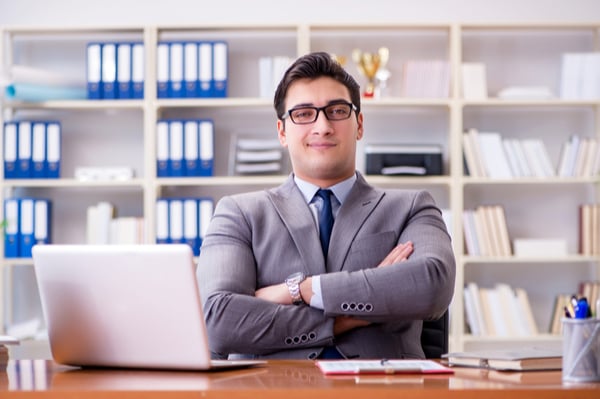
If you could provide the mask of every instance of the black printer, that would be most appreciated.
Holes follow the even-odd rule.
[[[370,144],[365,147],[366,159],[366,174],[379,175],[415,175],[419,176],[430,175],[443,175],[442,156],[442,149],[440,145],[418,144]]]

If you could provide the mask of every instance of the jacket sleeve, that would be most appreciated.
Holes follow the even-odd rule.
[[[279,305],[254,297],[257,287],[258,274],[255,257],[258,253],[269,252],[269,247],[261,248],[266,243],[256,243],[256,223],[268,224],[276,231],[280,228],[277,220],[263,220],[270,217],[263,214],[253,216],[256,220],[248,219],[236,200],[230,197],[224,197],[217,205],[214,215],[202,246],[197,269],[197,275],[208,332],[208,337],[212,352],[221,357],[231,353],[252,353],[258,355],[331,344],[333,337],[333,319],[325,316],[322,310],[313,309],[307,306]],[[276,249],[271,249],[279,265],[287,258],[289,262],[293,262],[293,244],[286,239],[285,229],[280,231]],[[265,258],[261,265],[265,270],[261,273],[268,273],[268,269],[277,266],[274,259]],[[288,257],[281,257],[278,253],[290,253]],[[275,216],[275,212],[264,212]]]
[[[349,254],[342,271],[321,275],[321,283],[325,315],[342,315],[359,317],[375,322],[391,322],[401,320],[424,320],[439,318],[448,307],[453,296],[455,279],[455,261],[450,238],[440,212],[430,195],[426,191],[415,192],[412,198],[403,198],[407,194],[387,195],[370,218],[368,223],[378,225],[377,234],[379,238],[375,239],[375,234],[366,234],[355,239],[354,250]],[[389,245],[384,245],[385,249],[379,254],[375,255],[376,248],[375,242],[386,239],[386,237],[396,237],[394,244],[410,241],[414,243],[414,251],[407,261],[380,268],[372,267],[364,269],[364,259],[374,255],[378,263],[389,250]],[[390,234],[401,224],[398,235]],[[386,229],[391,232],[386,235]]]

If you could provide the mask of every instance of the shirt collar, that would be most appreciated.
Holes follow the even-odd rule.
[[[340,204],[343,204],[345,200],[349,194],[357,178],[355,173],[351,177],[330,187],[323,187],[331,190]],[[310,204],[316,192],[321,188],[313,184],[305,181],[294,175],[294,180],[304,197],[306,202]]]

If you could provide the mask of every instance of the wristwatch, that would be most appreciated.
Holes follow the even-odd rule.
[[[290,275],[285,279],[285,283],[287,286],[292,300],[292,304],[297,305],[305,304],[301,296],[299,284],[305,280],[306,278],[305,274],[301,272],[297,272]]]

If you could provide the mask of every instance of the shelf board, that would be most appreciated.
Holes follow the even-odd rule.
[[[549,184],[553,185],[562,184],[587,184],[600,183],[600,177],[596,176],[592,177],[549,177],[545,178],[537,177],[518,177],[506,179],[477,178],[466,176],[462,178],[464,185],[530,185],[538,185]]]
[[[33,264],[33,259],[31,258],[3,258],[3,262],[2,260],[3,265],[8,266],[32,266]]]
[[[450,185],[452,180],[450,176],[445,175],[433,176],[394,176],[372,175],[365,175],[366,180],[371,184],[376,185],[397,185],[404,186],[427,185]]]
[[[378,99],[364,98],[361,99],[361,107],[380,106],[397,106],[434,107],[448,107],[452,104],[453,100],[448,98],[419,98],[397,97],[376,98]]]
[[[533,341],[543,341],[560,342],[562,339],[561,335],[545,333],[541,333],[531,336],[474,336],[470,334],[465,334],[463,337],[463,341],[466,343],[482,343],[503,342],[510,343],[510,342]]]
[[[573,23],[565,22],[545,22],[523,23],[519,22],[511,23],[501,23],[490,21],[484,21],[480,22],[459,24],[462,30],[480,30],[484,31],[495,30],[570,30],[574,29],[577,30],[598,30],[598,24],[592,23],[577,22]]]
[[[288,175],[265,175],[263,176],[229,176],[207,177],[192,177],[170,178],[159,178],[156,180],[158,186],[233,186],[272,186],[281,184],[287,179]]]
[[[167,99],[165,98],[157,99],[155,103],[156,108],[179,108],[212,107],[273,107],[273,100],[269,98],[239,97],[228,97],[226,98],[179,98]]]
[[[519,257],[515,256],[505,257],[493,257],[471,256],[463,256],[463,262],[466,264],[494,264],[503,263],[507,264],[514,263],[573,263],[600,262],[600,256],[589,256],[574,254],[561,257],[552,256],[528,257]]]
[[[540,99],[536,100],[532,99],[524,99],[520,100],[514,99],[508,99],[491,98],[484,100],[468,100],[460,99],[459,102],[464,107],[468,106],[487,107],[505,107],[516,106],[521,107],[525,106],[546,107],[562,107],[566,106],[571,107],[578,107],[587,106],[591,107],[596,106],[600,106],[600,100],[575,100],[553,99]]]
[[[83,181],[72,178],[62,178],[58,179],[10,179],[4,180],[3,185],[6,188],[88,188],[92,188],[97,187],[102,188],[113,187],[142,189],[145,181],[143,178],[137,178],[129,180],[119,181],[120,180],[104,181]]]
[[[15,108],[24,109],[28,108],[37,109],[59,109],[88,110],[119,109],[137,109],[142,110],[145,102],[141,100],[89,100],[83,99],[81,100],[55,100],[36,102],[10,101],[6,103],[5,108]]]

